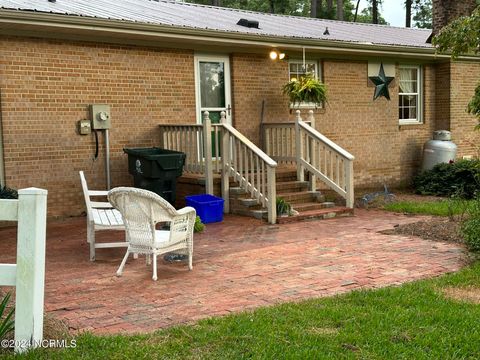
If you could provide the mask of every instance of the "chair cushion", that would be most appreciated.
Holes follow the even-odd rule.
[[[167,244],[169,240],[170,236],[170,231],[166,230],[156,230],[155,232],[156,234],[156,238],[154,243],[154,247],[159,248],[165,247]]]

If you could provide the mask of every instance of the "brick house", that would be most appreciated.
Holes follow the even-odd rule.
[[[459,157],[477,154],[478,135],[472,131],[476,120],[464,111],[480,76],[480,56],[464,56],[453,63],[448,56],[438,55],[430,43],[431,31],[264,14],[167,1],[118,0],[114,3],[105,0],[91,1],[41,0],[29,3],[18,0],[0,0],[0,182],[14,188],[33,186],[49,189],[49,215],[54,216],[78,215],[84,210],[78,172],[85,169],[91,187],[103,188],[105,183],[104,156],[93,159],[95,140],[93,134],[82,136],[78,134],[77,121],[89,118],[89,104],[107,104],[111,106],[110,165],[113,186],[132,184],[123,147],[159,146],[159,124],[200,124],[202,110],[209,110],[214,119],[222,109],[227,110],[227,121],[253,142],[260,146],[260,122],[288,122],[295,118],[281,88],[289,79],[310,71],[328,86],[328,104],[315,110],[316,129],[355,156],[355,187],[373,187],[385,183],[392,186],[408,183],[419,167],[423,145],[435,130],[446,129],[452,132],[453,139],[459,146]],[[462,2],[434,0],[436,28],[441,27],[456,16],[470,13],[475,6],[475,0]],[[374,86],[368,78],[378,74],[380,63],[394,80],[389,85],[390,102],[383,97],[373,100]],[[208,74],[219,73],[223,74],[222,95],[218,96],[218,87],[208,85]],[[273,50],[288,55],[282,60],[270,60],[269,53]],[[100,135],[100,154],[104,153],[104,142]],[[311,107],[303,103],[303,113]],[[237,24],[241,18],[247,20],[243,25]]]

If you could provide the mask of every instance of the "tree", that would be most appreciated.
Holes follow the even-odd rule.
[[[420,28],[432,29],[432,0],[416,0],[413,6],[415,14],[413,17],[415,27]]]
[[[451,52],[451,57],[456,58],[462,54],[474,53],[476,54],[480,53],[480,40],[479,36],[480,32],[480,6],[473,11],[471,16],[458,18],[445,27],[440,30],[439,34],[434,37],[433,43],[436,47],[438,52]],[[467,111],[478,118],[479,123],[475,128],[480,131],[480,82],[477,86],[473,97],[467,106]]]
[[[344,9],[343,0],[337,0],[337,20],[343,21],[344,19]]]
[[[355,22],[364,23],[373,23],[372,8],[373,7],[367,7],[369,8],[364,8],[357,17],[357,21]],[[380,15],[378,15],[377,24],[384,25],[388,25],[388,22]]]
[[[405,17],[405,26],[409,28],[411,27],[411,20],[412,4],[412,0],[406,0],[405,3],[405,10],[406,8]]]
[[[372,16],[372,23],[374,24],[378,24],[378,0],[371,0]]]

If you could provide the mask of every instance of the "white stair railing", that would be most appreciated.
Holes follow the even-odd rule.
[[[238,182],[240,187],[249,193],[251,197],[257,200],[262,206],[267,208],[268,214],[268,221],[272,224],[276,223],[276,171],[277,163],[231,125],[226,123],[225,111],[221,113],[222,133],[222,196],[225,201],[225,211],[229,212],[229,176],[233,177],[234,181]]]
[[[310,172],[310,182],[309,191],[315,191],[317,177],[329,187],[343,197],[346,201],[346,206],[350,208],[354,207],[353,163],[354,156],[317,131],[314,127],[314,119],[312,110],[309,111],[309,119],[312,126],[303,121],[299,110],[297,110],[295,123],[296,145],[297,179],[304,182],[304,175],[305,171]]]
[[[18,200],[0,200],[0,220],[18,221],[16,264],[0,264],[0,286],[15,286],[15,318],[14,341],[16,352],[22,352],[31,347],[37,347],[41,345],[43,334],[43,322],[45,263],[46,225],[47,190],[32,188],[18,190]]]
[[[186,153],[186,161],[184,169],[186,173],[200,174],[205,176],[206,193],[213,194],[213,173],[220,173],[222,177],[222,197],[225,201],[224,206],[224,212],[229,213],[229,176],[233,177],[235,181],[264,207],[268,209],[268,221],[272,224],[276,222],[276,180],[275,175],[277,163],[226,121],[225,113],[221,112],[221,124],[212,124],[207,110],[202,114],[203,124],[181,125],[160,125],[161,132],[160,141],[161,147]],[[212,147],[212,138],[217,143]]]

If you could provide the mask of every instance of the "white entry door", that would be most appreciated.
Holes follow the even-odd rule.
[[[195,55],[195,68],[197,123],[202,125],[203,121],[202,114],[208,110],[212,124],[220,123],[220,113],[225,110],[227,123],[232,124],[230,73],[229,60],[229,56],[211,55]],[[219,139],[212,130],[212,153],[214,157],[222,154]]]
[[[220,111],[225,111],[228,124],[232,124],[231,94],[229,56],[207,55],[195,55],[195,68],[197,123],[202,124],[202,115],[205,110],[209,112],[212,123],[220,123]]]

